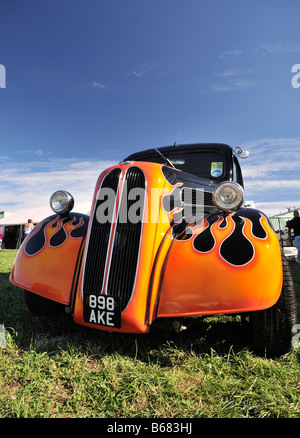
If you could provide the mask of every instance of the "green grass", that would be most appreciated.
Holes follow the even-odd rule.
[[[300,351],[296,349],[278,359],[268,359],[253,355],[242,343],[237,318],[209,318],[195,322],[194,330],[176,334],[155,330],[146,336],[111,334],[87,329],[76,325],[66,316],[59,319],[34,317],[26,309],[21,291],[9,283],[8,278],[16,250],[0,250],[0,324],[4,324],[6,331],[6,348],[0,348],[0,418],[74,418],[78,417],[103,418],[283,418],[300,417]],[[299,306],[300,298],[300,267],[295,262],[291,262]]]

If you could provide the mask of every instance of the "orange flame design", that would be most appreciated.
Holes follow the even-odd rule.
[[[187,240],[176,240],[170,253],[161,290],[158,316],[168,316],[225,313],[229,313],[266,308],[274,304],[279,296],[282,283],[282,269],[280,247],[277,236],[270,227],[266,218],[261,214],[260,223],[265,233],[265,237],[258,237],[253,234],[253,222],[245,217],[241,217],[245,224],[241,227],[244,238],[252,248],[252,257],[239,264],[229,262],[227,257],[230,250],[230,239],[236,228],[236,223],[232,214],[227,217],[224,227],[224,217],[219,217],[211,226],[205,218],[201,224],[192,227],[195,238]],[[209,228],[213,239],[213,243],[208,251],[200,251],[195,244],[196,238]],[[245,260],[241,254],[237,238],[235,246],[231,248],[231,252],[236,251],[235,260]],[[224,251],[224,244],[228,244],[228,248]]]
[[[47,219],[36,226],[26,241],[25,249],[24,250],[27,255],[33,256],[39,253],[47,246],[54,247],[58,247],[64,244],[68,238],[77,238],[82,237],[82,233],[76,234],[75,230],[79,229],[85,225],[85,222],[82,216],[78,219],[78,217],[68,218],[60,218],[57,216],[52,220]]]

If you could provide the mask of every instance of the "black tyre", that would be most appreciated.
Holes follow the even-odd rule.
[[[282,259],[283,273],[283,284],[281,294],[276,304],[268,309],[249,313],[248,322],[249,337],[250,345],[254,352],[263,355],[270,357],[275,357],[286,353],[291,349],[292,343],[292,329],[296,321],[297,314],[296,307],[296,301],[292,276],[288,262],[283,255]]]
[[[59,313],[63,313],[64,307],[62,304],[52,301],[30,292],[24,290],[24,299],[28,309],[33,315],[40,316],[51,315]]]

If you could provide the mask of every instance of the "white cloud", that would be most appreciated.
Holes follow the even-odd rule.
[[[246,172],[248,177],[255,176],[257,173],[272,176],[271,172],[298,171],[300,170],[300,138],[266,138],[247,143],[243,147],[249,150],[250,154],[244,166],[244,172]]]
[[[224,51],[218,56],[221,58],[223,58],[229,56],[239,56],[243,54],[244,53],[243,50],[239,49],[235,49],[233,50]]]
[[[279,54],[283,54],[300,53],[300,44],[280,44],[262,43],[258,47],[251,49],[247,50],[235,49],[224,51],[218,57],[222,59],[229,57],[234,58],[243,55],[258,55]]]
[[[81,161],[77,159],[52,159],[48,160],[33,161],[26,163],[7,161],[5,166],[0,167],[0,210],[14,211],[20,208],[27,208],[48,205],[49,199],[51,195],[55,190],[64,189],[70,192],[74,196],[75,202],[85,204],[91,203],[94,188],[98,177],[101,172],[108,167],[117,163],[110,161]]]
[[[286,213],[290,207],[293,210],[300,207],[300,198],[297,199],[280,201],[268,202],[259,202],[255,204],[255,208],[256,208],[264,213],[269,217],[275,215],[282,213]]]
[[[4,162],[10,159],[9,158],[8,156],[7,156],[0,156],[0,163],[1,161]]]
[[[210,82],[202,83],[203,88],[201,93],[210,93],[227,92],[243,90],[252,87],[256,84],[253,80],[249,79],[249,75],[253,74],[253,70],[241,70],[227,69],[222,71],[217,71],[213,73],[213,78]],[[217,78],[215,81],[214,77]]]
[[[45,152],[41,149],[25,149],[17,151],[22,154],[30,155],[34,155],[40,157],[44,156],[45,155],[51,155],[51,152]]]
[[[260,192],[266,193],[268,189],[269,190],[275,190],[280,191],[293,188],[294,191],[296,189],[298,192],[300,189],[300,181],[298,180],[288,180],[278,179],[272,180],[262,179],[258,179],[256,180],[252,180],[248,181],[247,185],[247,189],[252,191],[256,193],[256,195]]]
[[[253,50],[254,55],[255,54],[259,54],[263,55],[268,54],[285,54],[296,53],[300,53],[300,45],[291,45],[293,44],[287,45],[279,45],[265,44],[261,44],[257,49]]]
[[[237,80],[232,80],[225,83],[218,83],[212,84],[208,87],[207,91],[214,92],[212,93],[219,92],[233,91],[242,90],[251,87],[255,84],[254,83],[249,81],[240,79],[235,79]]]
[[[144,75],[144,73],[142,72],[133,71],[130,73],[128,73],[128,76],[134,76],[139,77]]]
[[[222,72],[217,72],[216,71],[215,76],[220,77],[229,77],[234,76],[236,75],[236,71],[232,70],[227,70]]]
[[[105,85],[99,82],[93,81],[92,83],[92,87],[98,89],[105,89],[106,87]]]
[[[154,64],[150,63],[146,63],[139,66],[135,69],[128,73],[128,77],[129,76],[141,77],[151,72],[153,73],[153,72],[156,68],[156,66]]]
[[[261,210],[270,212],[273,214],[284,211],[290,206],[300,206],[300,178],[298,177],[300,173],[300,138],[270,138],[260,139],[244,144],[243,148],[249,150],[250,154],[249,157],[241,162],[245,186],[246,198],[254,201],[257,207],[260,205],[265,207]]]

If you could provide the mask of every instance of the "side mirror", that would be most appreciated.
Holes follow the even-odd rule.
[[[236,151],[238,156],[240,157],[238,158],[245,159],[249,156],[249,152],[245,150],[244,151],[241,147],[238,147],[234,148],[234,151]]]

